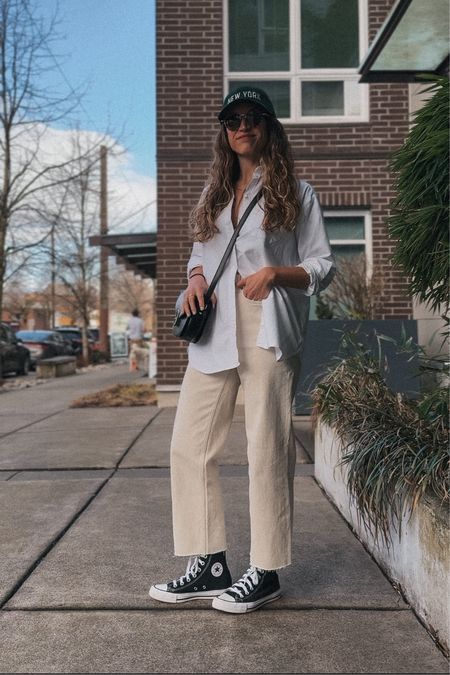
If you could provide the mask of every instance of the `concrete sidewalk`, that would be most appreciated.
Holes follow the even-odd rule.
[[[29,390],[0,394],[0,655],[0,672],[105,673],[276,673],[448,673],[448,663],[418,620],[353,534],[314,480],[312,437],[309,418],[295,418],[299,443],[295,495],[294,565],[279,573],[284,594],[279,601],[246,616],[227,615],[214,611],[206,600],[174,607],[158,603],[148,597],[149,584],[181,575],[187,561],[172,556],[169,468],[169,441],[175,412],[173,408],[68,409],[71,399],[114,383],[140,379],[140,374],[128,374],[125,366],[113,366],[97,372],[55,380]],[[247,569],[249,542],[248,491],[243,410],[237,409],[221,469],[228,525],[228,559],[234,579]]]

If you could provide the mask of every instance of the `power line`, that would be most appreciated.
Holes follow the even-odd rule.
[[[113,224],[115,228],[121,225],[128,220],[142,212],[153,204],[154,204],[158,201],[155,199],[147,203],[142,207],[124,218],[117,223]]]

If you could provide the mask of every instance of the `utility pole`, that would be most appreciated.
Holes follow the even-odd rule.
[[[55,328],[56,300],[56,271],[55,248],[55,222],[52,222],[51,233],[51,329],[54,330]]]
[[[109,296],[108,289],[108,253],[106,247],[102,246],[100,248],[100,343],[102,351],[109,354],[109,342],[108,338],[109,316],[109,304],[108,300]],[[100,235],[103,236],[107,234],[108,230],[107,198],[107,146],[100,146],[100,168],[101,172],[100,179]]]

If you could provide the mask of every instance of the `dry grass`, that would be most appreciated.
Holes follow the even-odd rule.
[[[124,407],[153,405],[157,405],[157,397],[154,385],[148,384],[128,384],[124,385],[118,384],[97,392],[83,396],[73,401],[70,406],[71,408],[100,407]]]
[[[337,263],[337,272],[333,282],[324,293],[320,294],[318,301],[320,304],[317,310],[326,314],[319,318],[347,318],[360,320],[367,319],[372,320],[381,316],[383,308],[383,298],[384,278],[379,268],[374,267],[369,276],[365,255],[361,254],[350,259],[339,259]]]

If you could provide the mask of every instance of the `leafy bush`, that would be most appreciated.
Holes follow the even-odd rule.
[[[391,524],[401,534],[402,514],[410,515],[424,493],[430,491],[444,503],[449,500],[448,407],[448,390],[436,390],[416,402],[388,389],[383,375],[384,367],[380,353],[377,358],[362,342],[358,333],[344,333],[340,346],[347,355],[336,357],[337,365],[330,367],[326,375],[313,392],[315,414],[335,430],[342,443],[342,455],[339,463],[348,467],[348,488],[358,507],[358,515],[376,538],[381,537],[389,545]],[[399,349],[413,354],[416,349],[409,338]],[[379,340],[393,340],[379,334]]]

